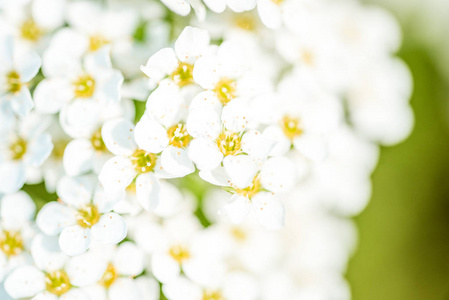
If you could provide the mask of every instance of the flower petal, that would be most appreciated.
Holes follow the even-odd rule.
[[[69,260],[65,269],[70,279],[70,283],[75,286],[82,287],[92,285],[98,282],[101,278],[107,268],[108,262],[106,258],[98,251],[89,251],[81,255],[74,257]]]
[[[127,276],[134,277],[142,273],[145,267],[144,260],[145,259],[143,251],[132,242],[125,242],[118,247],[113,260],[113,264],[118,272],[119,274]]]
[[[29,195],[22,191],[13,194],[5,195],[1,200],[1,213],[0,215],[3,222],[9,223],[9,220],[13,221],[14,223],[18,221],[21,226],[25,222],[33,219],[36,212],[36,207],[33,201]]]
[[[41,134],[34,137],[29,141],[27,151],[24,157],[24,162],[29,165],[33,167],[40,167],[44,162],[50,155],[53,149],[53,145],[50,134],[46,133],[45,134]]]
[[[166,129],[156,121],[152,120],[144,115],[141,119],[136,125],[135,130],[135,139],[138,146],[142,149],[148,152],[153,153],[159,153],[167,146],[169,141]]]
[[[99,175],[99,179],[105,189],[120,190],[124,190],[133,180],[136,175],[136,171],[134,169],[130,160],[119,156],[115,156],[107,161],[104,165]]]
[[[263,163],[276,144],[275,140],[255,130],[250,130],[243,135],[242,140],[242,144],[241,146],[243,151],[249,155],[259,166]]]
[[[178,66],[179,62],[173,49],[171,48],[163,48],[151,56],[145,66],[141,66],[141,70],[149,77],[157,82],[158,82],[168,75],[175,71]]]
[[[121,118],[109,121],[108,121],[103,125],[101,130],[102,138],[105,144],[109,151],[116,155],[132,155],[135,150],[137,146],[134,141],[134,125],[131,121]]]
[[[37,225],[41,231],[48,235],[56,235],[62,231],[66,227],[72,225],[76,223],[76,219],[75,217],[76,211],[73,209],[54,201],[44,205],[37,215],[36,222]]]
[[[165,171],[178,177],[183,177],[194,172],[195,168],[193,163],[189,157],[187,152],[185,149],[172,146],[168,146],[162,153],[161,158],[161,164]]]
[[[284,192],[288,191],[293,187],[296,182],[297,178],[296,167],[294,163],[288,158],[284,157],[274,157],[267,160],[264,165],[260,173],[260,178],[262,186],[266,189],[272,192]]]
[[[161,253],[156,253],[152,255],[151,265],[153,274],[156,279],[163,283],[169,282],[177,277],[180,273],[181,269],[179,265],[169,254]]]
[[[151,211],[156,208],[159,202],[159,198],[160,188],[159,180],[154,174],[150,173],[145,173],[139,175],[136,179],[136,192],[137,200],[144,209]]]
[[[31,266],[24,266],[16,269],[9,275],[5,281],[4,285],[7,292],[12,298],[17,299],[32,297],[41,291],[45,289],[45,277],[44,273],[35,267]]]
[[[141,294],[137,286],[136,281],[131,278],[125,278],[121,277],[123,278],[118,278],[110,288],[109,291],[109,300],[120,300],[124,299],[131,300],[139,300],[143,299]]]
[[[21,117],[25,117],[31,110],[34,106],[34,103],[31,96],[29,89],[26,87],[22,87],[22,88],[19,93],[13,96],[10,100],[11,102],[11,106],[16,113]]]
[[[225,157],[223,161],[223,165],[232,182],[232,186],[239,188],[245,188],[251,185],[258,171],[257,167],[253,160],[247,155],[239,155],[235,156],[229,156]]]
[[[315,161],[323,161],[327,156],[327,148],[326,141],[321,137],[317,135],[303,133],[299,136],[294,139],[293,143],[296,149],[309,159]]]
[[[223,107],[221,118],[223,124],[226,129],[236,132],[241,132],[245,130],[249,123],[249,108],[247,103],[241,99],[236,98]]]
[[[216,13],[222,13],[226,8],[226,1],[224,0],[203,0],[209,9]]]
[[[226,216],[232,223],[237,224],[242,223],[251,211],[252,207],[251,201],[246,197],[236,194],[231,197],[229,201],[219,212],[221,214]]]
[[[185,104],[184,99],[180,91],[178,86],[172,81],[169,80],[160,82],[159,86],[152,92],[147,101],[146,106],[146,113],[148,114],[158,122],[167,128],[174,124],[179,123],[181,115],[181,110]]]
[[[31,253],[34,261],[37,266],[41,269],[48,271],[58,270],[63,268],[68,257],[60,250],[59,244],[58,237],[54,236],[49,236],[42,234],[38,234],[33,240],[31,246]]]
[[[178,58],[182,61],[187,63],[192,64],[208,49],[210,41],[210,37],[207,30],[193,27],[187,25],[181,33],[175,43],[174,49]]]
[[[93,165],[94,151],[92,144],[89,140],[85,139],[75,139],[68,143],[64,151],[63,162],[64,169],[67,175],[71,176],[75,176],[83,174],[91,170]]]
[[[165,4],[169,9],[179,15],[183,16],[187,16],[190,12],[190,4],[185,0],[161,0],[161,2]]]
[[[61,199],[65,203],[74,208],[78,208],[90,203],[94,190],[93,177],[89,176],[85,176],[73,177],[63,176],[59,181],[57,187],[57,193]]]
[[[284,226],[285,212],[283,204],[276,198],[272,194],[264,192],[260,192],[253,197],[252,200],[257,217],[260,223],[266,228],[270,230],[279,230]]]
[[[91,243],[91,232],[90,228],[83,228],[77,225],[73,225],[64,229],[61,233],[59,237],[59,244],[62,251],[66,254],[70,256],[76,256],[81,254],[85,252],[89,247]]]
[[[26,180],[25,169],[22,162],[2,162],[0,165],[0,193],[8,194],[13,193],[19,190],[24,184]]]
[[[200,107],[202,108],[197,108],[190,111],[187,121],[187,129],[190,135],[195,138],[207,138],[213,140],[217,138],[222,128],[222,124],[219,115],[213,110],[209,108]]]
[[[92,238],[97,241],[109,244],[117,244],[125,238],[127,234],[127,225],[123,217],[113,212],[102,215],[98,223],[93,226],[91,230]]]
[[[67,103],[74,98],[73,88],[69,81],[63,78],[46,78],[39,83],[36,88],[33,95],[34,101],[36,106],[36,110],[41,113],[47,113],[51,114],[56,113]]]
[[[223,155],[218,149],[216,145],[215,145],[207,139],[202,138],[198,138],[191,141],[189,146],[188,153],[190,158],[196,165],[200,170],[210,170],[215,168],[219,166],[223,159]]]

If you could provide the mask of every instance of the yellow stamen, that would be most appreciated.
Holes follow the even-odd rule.
[[[22,38],[30,41],[35,42],[39,40],[43,34],[42,30],[36,23],[33,19],[29,19],[22,23],[22,24],[19,29],[20,35]]]
[[[224,77],[217,83],[213,91],[215,92],[218,98],[222,103],[224,105],[225,105],[235,98],[237,97],[236,83],[235,81],[228,78]]]
[[[78,98],[88,98],[92,97],[95,91],[95,81],[93,77],[89,75],[85,75],[79,76],[78,79],[73,82],[75,96]]]
[[[139,149],[137,149],[130,158],[136,171],[140,173],[145,173],[153,171],[156,165],[157,157],[155,154],[147,152],[143,150]]]
[[[24,250],[24,246],[22,237],[20,233],[21,232],[11,231],[7,231],[5,230],[0,233],[0,249],[7,257],[16,255],[20,253]]]
[[[78,210],[77,219],[77,224],[82,227],[85,228],[90,228],[97,223],[100,219],[101,214],[96,206],[92,204],[88,204]]]
[[[185,124],[180,123],[178,124],[173,126],[168,129],[167,132],[169,139],[169,143],[174,146],[180,148],[186,147],[190,143],[191,137],[188,133]]]
[[[59,270],[46,274],[45,280],[46,286],[46,290],[51,293],[55,295],[60,296],[64,294],[70,290],[71,286],[69,278],[65,271],[61,270]]]
[[[101,279],[100,278],[99,284],[105,287],[105,288],[109,288],[116,280],[118,278],[118,274],[116,269],[115,268],[112,263],[109,263],[107,268]]]
[[[180,264],[184,263],[183,262],[191,257],[189,250],[185,247],[180,245],[174,245],[176,246],[172,246],[169,250],[169,255]]]
[[[241,146],[241,136],[237,133],[230,131],[226,130],[222,132],[221,132],[219,136],[216,140],[216,143],[219,149],[223,154],[225,156],[232,155],[236,155],[242,153]]]
[[[181,62],[180,62],[176,70],[170,76],[172,79],[179,87],[183,87],[187,85],[191,84],[194,82],[193,77],[193,65]]]
[[[294,118],[289,116],[284,116],[284,117],[281,121],[281,127],[286,137],[292,140],[303,133],[303,129],[301,127],[300,121],[298,118]]]

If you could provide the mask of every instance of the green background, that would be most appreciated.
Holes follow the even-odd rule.
[[[369,206],[355,220],[359,230],[359,247],[351,261],[347,275],[353,294],[353,300],[418,300],[449,299],[449,108],[449,98],[448,87],[437,70],[438,57],[433,57],[423,44],[413,38],[413,34],[405,29],[403,48],[399,55],[410,67],[414,80],[414,92],[411,103],[415,112],[415,129],[407,140],[397,146],[382,149],[379,164],[373,175],[373,195]]]

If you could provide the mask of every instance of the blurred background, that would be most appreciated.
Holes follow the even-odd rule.
[[[410,137],[398,146],[382,149],[379,165],[373,175],[373,195],[370,203],[364,212],[355,218],[359,232],[359,248],[350,263],[347,276],[351,286],[354,300],[418,300],[449,299],[449,0],[371,0],[364,2],[382,6],[392,12],[400,21],[403,33],[403,45],[399,55],[408,65],[412,72],[414,80],[414,92],[411,103],[415,112],[415,128]]]

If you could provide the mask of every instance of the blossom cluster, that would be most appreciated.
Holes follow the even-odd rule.
[[[193,300],[350,299],[350,289],[344,278],[347,262],[356,245],[356,232],[349,218],[361,212],[370,198],[370,176],[377,162],[379,145],[392,145],[407,137],[413,125],[413,114],[408,103],[413,85],[406,65],[394,56],[401,43],[401,31],[393,18],[381,9],[349,0],[191,0],[131,1],[5,0],[0,2],[0,299],[64,300],[152,300],[156,299]],[[34,184],[44,185],[47,193],[41,206],[32,192]]]

